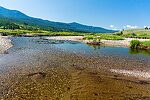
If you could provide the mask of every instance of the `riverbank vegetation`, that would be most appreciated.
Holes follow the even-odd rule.
[[[0,29],[0,33],[3,34],[5,34],[14,36],[29,35],[37,36],[35,35],[40,36],[84,36],[86,34],[92,34],[90,33],[86,33],[72,32],[54,32],[50,31],[38,30],[31,30],[33,31],[29,30],[22,30],[18,29],[14,30],[8,30]]]
[[[138,40],[133,40],[130,42],[130,46],[132,49],[136,49],[140,46],[141,42]]]
[[[41,30],[40,29],[38,30],[30,30],[16,29],[12,30],[14,29],[0,29],[0,34],[4,35],[5,36],[9,35],[16,36],[25,36],[29,37],[36,36],[83,36],[85,41],[86,39],[87,41],[87,43],[94,45],[100,45],[102,41],[100,40],[112,40],[116,41],[121,40],[125,40],[125,38],[129,38],[146,39],[150,39],[150,30],[141,29],[129,30],[123,30],[119,32],[113,33],[106,33],[108,34],[100,33],[92,33],[76,32],[57,32]],[[138,40],[132,40],[130,43],[130,47],[133,49],[150,50],[150,41],[146,41],[142,42]],[[115,42],[113,43],[111,44],[113,44],[117,43]],[[126,42],[128,42],[127,40]]]
[[[150,39],[150,30],[142,29],[127,30],[123,30],[119,32],[113,33],[92,33],[76,32],[59,32],[47,31],[38,29],[34,30],[20,29],[0,29],[0,33],[7,35],[20,36],[85,36],[85,40],[87,37],[87,41],[89,38],[94,39],[96,38],[94,37],[99,37],[100,39],[109,40],[124,40],[126,38],[131,38],[146,39]]]
[[[86,40],[90,40],[95,39],[93,40],[97,39],[101,39],[100,40],[102,39],[107,40],[124,40],[124,38],[123,37],[111,34],[96,34],[92,35],[86,35],[85,38]]]
[[[137,49],[129,49],[129,53],[132,54],[142,54],[150,56],[150,50]]]
[[[131,29],[133,30],[129,29],[131,30],[123,30],[114,34],[127,38],[132,38],[145,39],[150,39],[150,29]]]
[[[9,35],[18,36],[26,36],[24,35],[33,36],[37,36],[35,35],[40,36],[85,36],[87,39],[92,38],[90,39],[95,39],[95,37],[100,37],[101,39],[110,40],[122,40],[125,39],[121,36],[115,35],[116,34],[111,34],[95,33],[91,33],[75,32],[54,32],[50,31],[38,30],[31,30],[33,31],[29,30],[22,30],[18,29],[12,30],[5,29],[4,31],[4,29],[0,29],[0,33]]]
[[[133,49],[141,49],[150,50],[150,41],[142,41],[142,42],[138,40],[132,40],[130,43],[130,47]]]

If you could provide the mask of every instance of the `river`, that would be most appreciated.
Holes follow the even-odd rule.
[[[75,99],[110,99],[118,100],[123,99],[150,99],[150,53],[147,51],[135,50],[131,50],[128,48],[121,47],[95,46],[88,45],[83,43],[70,41],[66,41],[48,40],[41,37],[12,37],[12,41],[13,47],[7,50],[8,54],[0,54],[0,61],[0,98],[3,99],[39,99],[62,99],[66,100]]]

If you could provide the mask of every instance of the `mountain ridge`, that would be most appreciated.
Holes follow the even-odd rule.
[[[53,28],[57,30],[58,31],[76,31],[83,32],[98,33],[108,33],[117,32],[113,30],[110,30],[100,27],[91,26],[85,25],[75,22],[69,23],[57,22],[46,20],[39,18],[37,18],[31,17],[17,10],[11,10],[0,6],[0,18],[2,17],[3,19],[3,17],[16,23],[20,22],[21,23],[25,23],[32,26],[36,26],[40,28],[51,31],[52,30],[49,30],[49,28],[51,29]]]

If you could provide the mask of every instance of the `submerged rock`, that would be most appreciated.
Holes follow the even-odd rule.
[[[87,42],[87,44],[94,45],[99,45],[103,43],[99,42]]]

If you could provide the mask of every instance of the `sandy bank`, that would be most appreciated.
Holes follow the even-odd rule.
[[[102,40],[100,41],[106,45],[113,46],[129,47],[130,45],[130,41],[134,40],[145,41],[150,41],[150,39],[140,39],[130,38],[126,38],[123,40]]]
[[[65,40],[76,41],[83,41],[84,36],[83,38],[83,36],[56,36],[52,37],[46,37],[46,39],[61,40]]]
[[[11,40],[10,41],[9,37],[6,37],[0,36],[0,53],[4,53],[5,51],[11,47],[12,47]]]
[[[111,69],[110,71],[115,73],[122,74],[127,76],[136,77],[140,79],[144,79],[142,78],[146,79],[150,79],[150,73],[148,72],[143,71],[129,70],[123,70],[115,69]]]
[[[134,38],[125,38],[125,40],[101,40],[102,43],[109,46],[114,46],[129,47],[130,45],[130,41],[134,40],[136,39]],[[53,37],[46,37],[46,39],[62,40],[66,40],[77,41],[86,43],[90,41],[88,40],[83,40],[84,36],[55,36]],[[135,40],[143,41],[150,41],[150,39],[137,39]]]

